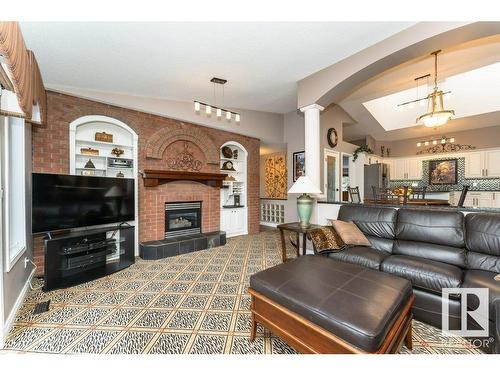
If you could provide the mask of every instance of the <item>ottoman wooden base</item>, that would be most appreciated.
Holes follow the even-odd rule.
[[[251,342],[256,338],[257,322],[282,339],[300,353],[346,354],[351,353],[367,353],[351,343],[345,341],[288,309],[266,297],[249,287],[249,292],[252,299],[251,307],[252,317]],[[412,350],[412,316],[411,309],[415,298],[413,295],[404,307],[379,348],[375,353],[397,353],[403,341],[408,348]]]

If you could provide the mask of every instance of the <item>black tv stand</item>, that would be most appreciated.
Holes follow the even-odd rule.
[[[134,226],[119,225],[110,227],[62,233],[56,235],[48,233],[44,242],[45,247],[44,291],[72,286],[93,280],[121,270],[133,264],[135,259],[134,250],[135,239]]]

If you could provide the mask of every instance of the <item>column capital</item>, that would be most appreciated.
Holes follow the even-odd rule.
[[[306,112],[307,110],[314,109],[318,109],[319,111],[323,111],[324,109],[325,108],[321,106],[318,104],[314,103],[309,105],[308,105],[301,108],[300,109],[301,112]]]

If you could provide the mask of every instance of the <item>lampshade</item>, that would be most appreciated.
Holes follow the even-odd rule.
[[[302,176],[297,179],[297,180],[292,186],[288,192],[290,194],[304,194],[302,193],[311,194],[320,194],[322,193],[320,189],[316,187],[310,179],[306,176]]]

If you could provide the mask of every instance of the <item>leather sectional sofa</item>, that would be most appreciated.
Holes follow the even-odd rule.
[[[500,214],[486,213],[471,213],[464,215],[461,211],[437,209],[430,209],[371,207],[363,205],[347,204],[340,208],[338,219],[355,223],[371,242],[372,247],[351,247],[344,251],[327,253],[329,257],[346,262],[353,263],[401,277],[411,281],[416,298],[413,310],[416,319],[440,328],[442,324],[442,288],[489,288],[489,335],[494,341],[480,347],[487,352],[500,352],[500,280],[494,280],[500,272]],[[453,295],[448,301],[450,329],[460,329],[461,300],[459,295]],[[477,299],[468,298],[468,310],[474,310],[477,306]],[[468,326],[478,328],[473,319],[469,319]],[[475,340],[473,345],[477,345],[484,340]]]

